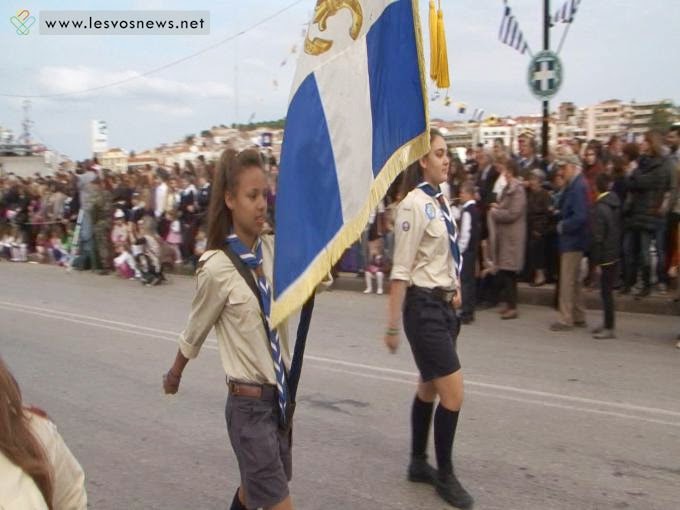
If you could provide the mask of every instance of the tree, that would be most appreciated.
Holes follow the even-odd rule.
[[[672,112],[673,104],[663,104],[663,105],[656,107],[653,111],[649,124],[649,129],[665,132],[670,128],[674,120]]]
[[[211,138],[212,136],[212,134],[210,130],[205,130],[201,131],[201,137],[206,138]]]
[[[185,143],[189,145],[193,144],[195,136],[194,134],[190,134],[185,136]]]

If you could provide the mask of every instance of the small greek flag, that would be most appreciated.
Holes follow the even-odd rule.
[[[427,95],[420,23],[417,0],[318,0],[298,62],[288,109],[281,157],[276,208],[276,230],[274,276],[274,300],[271,320],[275,326],[302,305],[348,246],[358,238],[367,223],[370,211],[374,209],[395,177],[407,166],[429,150]]]
[[[510,46],[523,54],[529,49],[523,33],[519,27],[519,23],[513,14],[510,7],[505,0],[504,12],[499,33],[499,39],[501,42]]]
[[[558,9],[552,19],[552,24],[563,23],[569,23],[573,22],[574,18],[579,6],[581,0],[566,0],[564,4]]]

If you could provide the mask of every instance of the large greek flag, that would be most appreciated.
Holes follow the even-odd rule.
[[[366,225],[370,211],[375,207],[399,172],[429,150],[427,99],[422,45],[417,0],[318,0],[303,50],[299,59],[288,108],[281,158],[276,209],[276,250],[274,274],[275,300],[272,311],[272,322],[277,324],[304,303],[346,248],[357,239]]]

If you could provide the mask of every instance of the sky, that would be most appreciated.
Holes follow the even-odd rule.
[[[59,10],[209,10],[211,27],[210,35],[96,35],[90,36],[40,35],[36,27],[28,36],[17,36],[9,21],[0,21],[0,90],[0,125],[21,134],[22,97],[75,92],[133,77],[201,51],[201,54],[121,85],[83,94],[31,98],[32,135],[50,149],[80,160],[91,155],[91,120],[105,120],[109,128],[109,146],[139,151],[184,138],[216,125],[284,118],[297,58],[290,50],[301,48],[302,32],[312,13],[316,0],[60,0]],[[571,101],[582,107],[611,98],[640,101],[666,98],[680,104],[680,69],[675,58],[680,44],[680,33],[677,29],[677,0],[583,0],[560,53],[564,70],[564,84],[550,106],[555,109],[560,101]],[[499,42],[498,35],[503,9],[503,0],[442,0],[452,82],[448,94],[454,102],[465,102],[469,112],[482,107],[488,115],[539,114],[541,105],[530,93],[525,79],[530,58]],[[508,0],[534,53],[542,47],[542,3],[537,0]],[[56,7],[51,0],[3,1],[4,20],[24,8],[34,15]],[[430,102],[430,116],[450,120],[467,118],[439,101]],[[552,47],[556,48],[566,24],[551,29]],[[420,18],[427,23],[428,1],[420,0]],[[290,9],[252,29],[248,29],[291,4]],[[244,34],[207,50],[218,42],[245,30]],[[429,48],[427,26],[423,26],[425,48]],[[563,2],[551,0],[552,12]]]

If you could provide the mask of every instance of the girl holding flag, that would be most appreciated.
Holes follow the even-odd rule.
[[[464,510],[472,506],[473,499],[455,477],[452,461],[452,451],[459,414],[463,399],[463,378],[456,350],[456,343],[460,325],[455,309],[461,305],[460,284],[460,254],[457,247],[457,232],[448,203],[443,198],[439,186],[447,180],[449,165],[446,142],[439,132],[432,130],[430,134],[431,151],[407,168],[404,179],[405,197],[398,207],[395,223],[395,251],[392,271],[387,325],[384,340],[391,352],[395,352],[399,344],[399,317],[402,313],[404,329],[420,374],[420,378],[411,411],[412,438],[411,459],[407,476],[410,481],[432,484],[445,502]],[[437,395],[440,399],[434,417],[434,440],[437,464],[437,471],[428,464],[426,452],[430,426]]]
[[[250,150],[240,152],[226,150],[222,155],[216,174],[208,215],[207,251],[200,258],[197,270],[197,287],[187,325],[179,340],[179,350],[173,365],[163,378],[163,386],[166,393],[173,394],[178,390],[183,370],[190,359],[195,358],[210,330],[215,327],[229,394],[225,411],[228,433],[239,467],[241,482],[231,505],[232,510],[260,508],[286,510],[293,508],[288,487],[292,471],[289,404],[288,400],[287,377],[290,360],[286,323],[271,331],[268,323],[274,254],[274,237],[263,235],[267,214],[268,183],[258,152]]]

